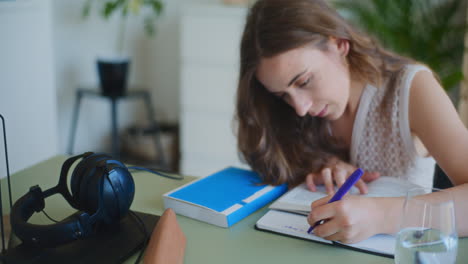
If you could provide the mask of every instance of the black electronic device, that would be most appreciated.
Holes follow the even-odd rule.
[[[143,170],[164,177],[177,180],[183,180],[183,176],[179,177],[141,167],[127,167],[121,162],[106,154],[88,152],[67,159],[62,166],[58,185],[44,191],[37,185],[31,187],[29,191],[12,205],[12,200],[5,123],[4,117],[0,114],[3,127],[5,157],[9,198],[11,230],[21,241],[9,241],[9,247],[6,251],[6,246],[3,218],[0,216],[0,222],[2,245],[0,256],[0,263],[61,263],[66,259],[69,264],[80,263],[120,263],[144,247],[149,239],[148,230],[152,230],[158,221],[159,216],[129,210],[135,194],[135,184],[129,170]],[[64,219],[53,224],[43,225],[27,223],[31,216],[36,212],[42,211],[45,207],[45,199],[55,194],[60,194],[77,211]],[[74,163],[81,159],[71,174],[70,190],[67,185],[68,172]],[[3,215],[1,188],[0,185],[0,215]],[[136,262],[142,257],[143,250],[141,250]]]
[[[0,262],[6,264],[41,264],[45,263],[50,264],[59,264],[63,263],[72,264],[107,264],[122,263],[130,257],[135,255],[140,250],[139,256],[135,257],[133,263],[140,263],[139,261],[142,256],[143,249],[146,245],[148,238],[148,232],[154,229],[160,217],[156,215],[130,211],[127,215],[121,219],[119,225],[107,226],[99,229],[97,234],[82,240],[78,240],[55,247],[49,248],[42,248],[21,244],[8,249]]]
[[[30,188],[29,192],[20,198],[14,203],[11,213],[11,224],[13,232],[26,244],[41,247],[55,247],[75,240],[87,238],[95,233],[100,225],[111,225],[117,222],[127,214],[134,197],[135,189],[133,178],[125,165],[105,154],[97,154],[88,152],[70,158],[65,161],[62,167],[59,182],[55,187],[43,191],[37,185]],[[28,223],[28,219],[36,212],[42,211],[45,206],[45,198],[56,194],[61,194],[71,206],[80,211],[57,223],[48,225],[39,225]],[[70,191],[67,186],[67,176],[72,163],[82,158],[75,168],[71,176]]]

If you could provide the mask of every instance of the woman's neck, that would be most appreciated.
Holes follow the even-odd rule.
[[[352,134],[354,122],[359,105],[360,99],[364,89],[366,83],[359,81],[352,81],[350,86],[349,99],[345,111],[342,116],[338,119],[330,122],[331,134],[338,139],[345,143],[348,148],[351,146]]]
[[[361,81],[352,80],[350,85],[350,89],[348,103],[342,117],[346,118],[347,119],[356,115],[357,110],[359,106],[360,99],[366,84],[365,82]]]

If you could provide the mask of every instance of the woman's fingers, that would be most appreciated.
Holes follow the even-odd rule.
[[[361,179],[357,181],[355,185],[359,190],[360,192],[360,194],[367,194],[368,190],[368,188],[365,182]]]
[[[361,178],[364,182],[371,182],[375,180],[380,177],[380,173],[378,172],[372,172],[366,171]]]
[[[315,192],[317,190],[314,181],[315,174],[313,173],[311,173],[306,176],[306,185],[309,190]]]
[[[368,188],[366,183],[371,182],[376,179],[380,177],[380,173],[376,172],[365,172],[361,178],[355,185],[359,190],[361,194],[367,194],[368,192]]]
[[[324,199],[330,197],[326,197],[321,199],[324,203],[319,205],[320,201],[319,203],[313,203],[311,212],[308,217],[308,221],[310,225],[316,224],[315,223],[315,222],[328,219],[333,217],[336,213],[334,212],[336,212],[334,208],[335,205],[333,203],[327,204],[327,200]]]
[[[325,187],[327,194],[334,194],[334,186],[331,169],[330,168],[326,168],[322,170],[321,175],[324,182]]]
[[[324,197],[320,199],[314,201],[311,205],[311,209],[313,209],[325,204],[330,200],[331,196],[328,196]]]
[[[347,176],[347,171],[342,169],[335,168],[333,172],[334,172],[333,175],[334,180],[337,186],[340,187],[344,184],[348,175]]]
[[[356,170],[355,166],[345,162],[341,161],[337,161],[329,167],[324,168],[318,173],[311,173],[306,176],[305,181],[307,188],[312,191],[317,191],[317,185],[323,184],[325,188],[326,194],[333,195],[335,192],[335,185],[339,188],[344,184],[349,176]],[[366,183],[371,182],[376,179],[380,177],[380,173],[376,172],[370,172],[366,171],[359,181],[355,185],[359,190],[360,194],[368,194],[368,188]]]
[[[314,233],[314,235],[325,238],[329,240],[328,237],[335,235],[340,231],[340,228],[336,220],[332,220],[328,221],[324,221],[324,223],[316,226],[313,231]]]

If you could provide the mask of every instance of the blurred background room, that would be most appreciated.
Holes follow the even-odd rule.
[[[151,22],[154,26],[152,34],[148,34],[145,23],[146,16],[154,14],[152,5],[144,5],[142,1],[109,1],[93,0],[86,17],[83,12],[88,0],[17,0],[12,1],[0,1],[0,73],[0,112],[6,119],[7,136],[11,173],[15,172],[58,154],[75,154],[87,151],[113,152],[112,139],[111,104],[109,98],[98,96],[82,96],[74,138],[71,144],[73,118],[78,88],[100,92],[99,80],[96,62],[98,58],[108,58],[118,53],[116,46],[121,45],[121,55],[130,58],[127,86],[128,91],[144,90],[149,92],[155,119],[159,126],[160,138],[166,161],[166,169],[191,175],[202,176],[228,165],[239,165],[232,126],[232,117],[237,74],[238,43],[247,5],[234,1],[210,0],[177,0],[163,1],[159,15]],[[145,100],[133,100],[124,97],[119,99],[116,106],[119,140],[119,153],[124,160],[149,166],[159,167],[154,138],[155,131],[149,121]],[[121,15],[122,8],[118,8],[105,19],[102,13],[107,3],[129,2],[128,14],[124,20]],[[3,148],[0,168],[3,176],[5,170]],[[135,12],[130,5],[141,4]],[[122,24],[125,32],[121,38]]]
[[[78,154],[86,151],[107,152],[117,156],[126,162],[194,176],[204,176],[228,166],[246,167],[238,157],[233,119],[238,73],[239,42],[249,2],[245,0],[91,0],[0,0],[0,113],[5,117],[10,166],[10,172],[13,173],[56,155]],[[460,0],[356,0],[336,1],[342,14],[372,33],[381,32],[378,36],[384,45],[404,54],[426,63],[439,73],[444,84],[466,122],[468,118],[468,87],[462,76],[468,76],[468,56],[465,51],[466,0]],[[98,72],[97,60],[128,62],[125,91],[103,91]],[[2,143],[0,154],[0,176],[6,176]],[[114,111],[117,123],[111,120]],[[409,20],[415,16],[420,20]]]

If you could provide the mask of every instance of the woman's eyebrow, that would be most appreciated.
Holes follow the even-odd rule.
[[[288,84],[287,87],[291,86],[297,79],[307,71],[307,69],[302,72],[298,74],[293,78],[291,80]]]

